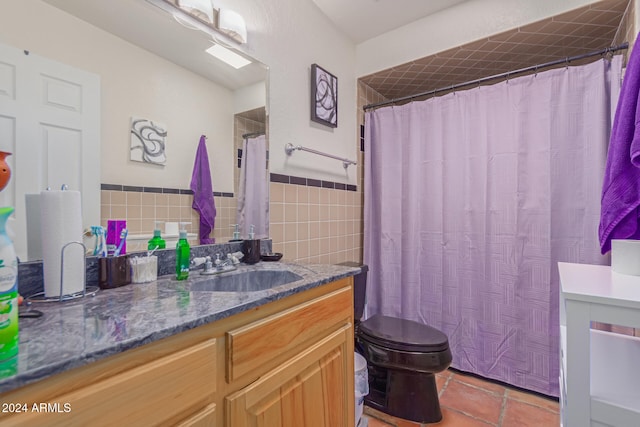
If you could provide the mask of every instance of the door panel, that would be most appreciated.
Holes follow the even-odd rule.
[[[60,189],[62,184],[68,184],[69,190],[81,191],[83,227],[100,224],[100,81],[99,76],[0,43],[0,150],[13,153],[7,159],[12,171],[11,183],[0,194],[0,206],[15,206],[15,214],[10,226],[14,233],[14,245],[21,260],[38,258],[36,250],[33,256],[27,256],[27,247],[25,194],[39,193],[47,188]]]

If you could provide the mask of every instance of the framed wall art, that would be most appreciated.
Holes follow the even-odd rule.
[[[336,77],[321,67],[316,64],[312,64],[311,69],[311,120],[333,128],[337,128],[338,102],[338,83]]]
[[[166,125],[147,119],[136,117],[131,118],[130,160],[135,161],[160,165],[164,165],[166,161],[165,147],[167,134],[167,129]]]

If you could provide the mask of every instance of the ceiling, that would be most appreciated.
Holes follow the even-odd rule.
[[[627,34],[618,30],[624,17],[633,13],[624,15],[630,0],[603,0],[585,7],[478,41],[403,64],[360,78],[363,82],[387,99],[404,97],[571,56],[587,53],[626,40]],[[211,36],[179,25],[167,12],[155,5],[167,3],[161,0],[120,0],[98,1],[76,0],[44,0],[44,1],[104,30],[154,53],[233,90],[265,79],[267,67],[257,62],[238,71],[202,52],[212,45]],[[468,0],[402,0],[402,7],[398,6],[397,0],[312,0],[343,32],[357,43]]]
[[[359,43],[412,22],[429,15],[463,2],[468,0],[400,0],[347,0],[313,0],[313,1],[338,29],[351,38],[355,43]]]
[[[636,34],[626,34],[626,21],[633,13],[625,13],[630,0],[604,0],[585,7],[445,51],[363,77],[359,80],[387,99],[394,99],[448,87],[486,77],[596,51],[626,41]]]
[[[263,64],[256,62],[237,70],[204,52],[208,48],[213,45],[212,36],[204,32],[188,28],[176,22],[170,13],[157,6],[167,5],[161,0],[111,0],[105,1],[89,0],[42,0],[110,33],[192,71],[206,78],[232,90],[265,80],[266,76],[266,68]],[[224,36],[219,36],[223,41],[229,42]]]

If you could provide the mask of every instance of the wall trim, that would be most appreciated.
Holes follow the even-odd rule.
[[[313,187],[317,187],[350,191],[357,191],[357,186],[355,185],[341,183],[329,181],[319,180],[308,178],[299,177],[280,174],[270,173],[270,181],[272,182],[289,184]]]
[[[129,186],[123,185],[101,183],[101,190],[114,191],[142,192],[147,193],[174,194],[183,194],[192,195],[193,191],[189,189],[177,189],[171,188],[151,187]],[[213,195],[219,197],[234,197],[234,193],[220,192],[213,192]]]

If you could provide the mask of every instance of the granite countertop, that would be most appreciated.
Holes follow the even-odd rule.
[[[202,276],[199,271],[192,271],[187,281],[177,281],[171,276],[160,277],[156,282],[141,284],[132,284],[118,288],[99,291],[95,296],[64,302],[35,302],[30,307],[42,312],[44,316],[37,318],[20,318],[19,356],[11,361],[14,372],[8,373],[7,366],[0,365],[0,392],[5,392],[48,377],[101,359],[250,309],[358,273],[360,268],[332,265],[311,265],[261,262],[251,266],[241,264],[236,272],[260,269],[288,270],[299,275],[302,279],[267,290],[252,292],[222,292],[192,291],[191,287],[196,282],[211,276]]]

